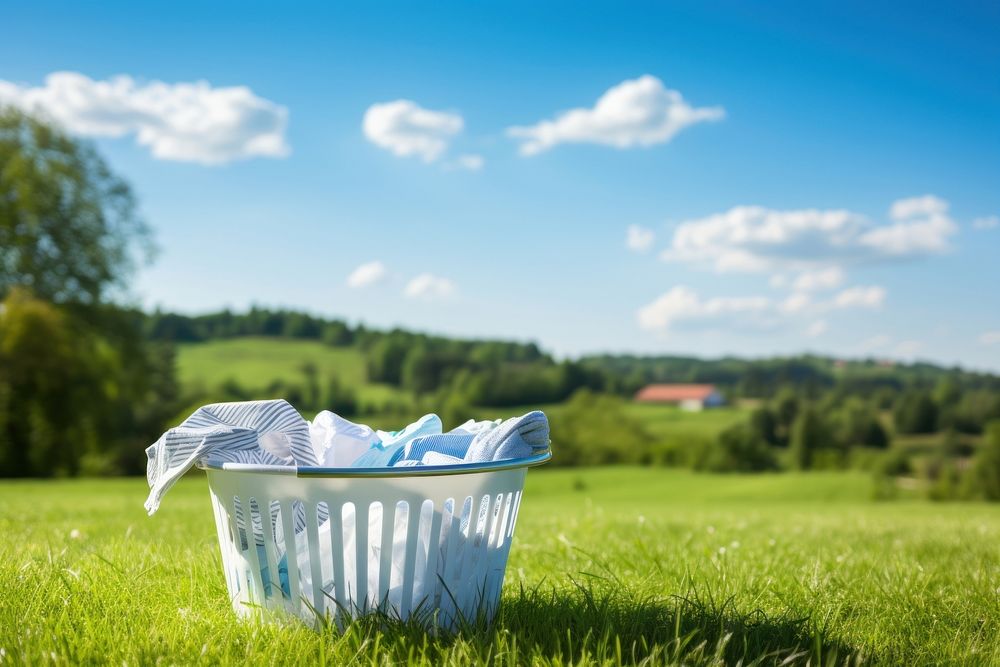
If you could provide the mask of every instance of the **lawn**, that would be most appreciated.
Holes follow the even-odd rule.
[[[714,439],[717,434],[728,427],[746,419],[751,410],[745,407],[731,406],[694,412],[686,411],[674,406],[643,403],[629,403],[626,407],[626,412],[642,424],[651,435],[662,438],[667,437],[680,439],[689,438],[704,440]]]
[[[349,662],[451,664],[486,661],[498,664],[651,663],[713,664],[743,660],[744,664],[878,662],[904,664],[1000,664],[1000,507],[975,504],[932,504],[922,501],[872,502],[869,477],[852,473],[758,476],[712,476],[662,469],[533,470],[519,518],[500,616],[494,627],[450,637],[429,638],[413,628],[356,623],[344,635],[319,634],[301,625],[262,626],[234,621],[224,588],[205,480],[194,474],[172,490],[155,518],[146,518],[141,506],[146,491],[144,480],[0,482],[0,663],[128,663],[344,664]]]
[[[274,338],[243,337],[179,345],[177,361],[178,378],[183,385],[213,387],[226,380],[234,380],[250,391],[260,391],[275,380],[297,383],[303,383],[302,366],[307,363],[315,364],[319,372],[319,380],[322,387],[328,377],[335,375],[347,386],[356,390],[361,401],[379,404],[391,398],[406,396],[395,387],[367,382],[364,357],[358,349],[351,347],[333,347],[317,341]]]

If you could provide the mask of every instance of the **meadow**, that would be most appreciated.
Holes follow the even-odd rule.
[[[141,506],[147,489],[143,479],[1,482],[0,492],[0,664],[201,664],[466,664],[474,660],[496,664],[852,664],[1000,664],[1000,508],[983,504],[933,504],[923,500],[872,501],[872,479],[861,473],[818,473],[745,476],[697,474],[681,470],[618,468],[531,471],[509,563],[501,611],[495,625],[434,638],[411,626],[355,623],[343,634],[318,633],[301,625],[259,625],[234,620],[225,591],[205,480],[195,472],[171,491],[157,516],[147,518]]]
[[[178,345],[177,363],[178,379],[184,387],[212,387],[227,380],[235,380],[241,386],[251,390],[263,390],[273,381],[302,382],[302,366],[308,363],[315,364],[321,381],[333,375],[357,392],[360,401],[377,403],[405,397],[401,391],[389,385],[368,382],[363,354],[355,347],[333,347],[314,340],[304,340],[258,337],[242,337]]]

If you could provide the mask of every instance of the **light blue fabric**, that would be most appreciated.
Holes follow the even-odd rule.
[[[405,445],[401,455],[390,464],[397,466],[430,465],[443,465],[523,458],[543,452],[549,448],[549,428],[546,416],[541,411],[535,411],[522,416],[509,419],[503,422],[469,422],[447,433],[431,435],[415,438]]]
[[[448,432],[447,433],[416,438],[406,444],[401,457],[397,464],[406,461],[421,461],[427,453],[434,452],[450,456],[459,459],[463,460],[476,434]]]
[[[419,437],[412,440],[404,446],[402,457],[393,464],[400,465],[404,461],[422,462],[426,454],[433,452],[459,460],[464,458],[473,440],[480,434],[498,427],[500,420],[488,421],[475,421],[471,419],[447,433]]]
[[[436,414],[427,414],[401,431],[389,434],[354,461],[350,467],[391,467],[402,458],[404,447],[416,438],[431,435],[440,435],[442,431],[442,422]]]
[[[547,451],[549,444],[549,426],[546,416],[540,411],[532,411],[520,417],[507,419],[495,428],[483,431],[474,438],[464,458],[465,462],[480,462],[524,458]]]

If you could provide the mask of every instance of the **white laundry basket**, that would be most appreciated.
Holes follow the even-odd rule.
[[[317,625],[329,619],[340,625],[349,618],[375,612],[401,619],[416,618],[429,627],[454,629],[466,621],[493,617],[497,606],[528,467],[543,464],[551,457],[549,452],[529,459],[449,466],[421,466],[405,468],[299,468],[208,462],[200,466],[207,471],[228,591],[236,612],[241,616],[258,615],[269,619],[292,614]]]

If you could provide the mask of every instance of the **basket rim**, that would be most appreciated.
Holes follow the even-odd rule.
[[[446,465],[435,465],[404,467],[384,467],[362,468],[292,466],[285,466],[226,462],[208,459],[198,463],[197,467],[204,470],[256,474],[269,474],[293,476],[301,478],[393,478],[462,475],[534,467],[547,463],[552,458],[551,449],[541,454],[525,458]]]

